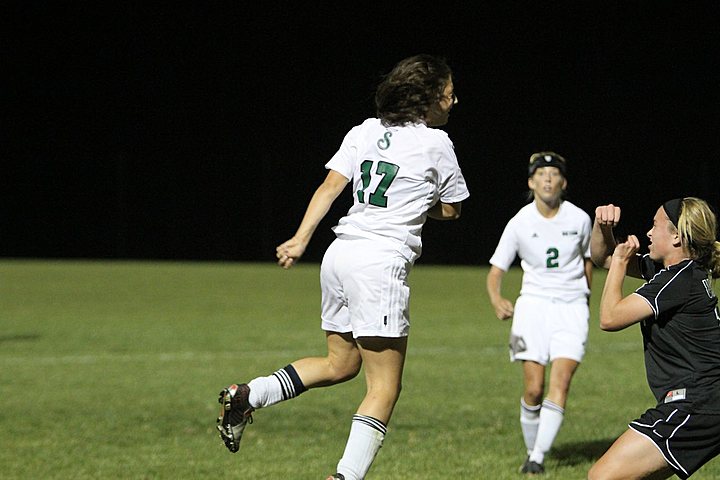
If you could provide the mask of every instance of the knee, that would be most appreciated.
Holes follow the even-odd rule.
[[[350,380],[356,377],[360,371],[361,363],[360,359],[347,358],[341,361],[337,359],[328,358],[328,362],[330,367],[333,382],[339,383]]]
[[[544,389],[542,385],[530,385],[525,388],[524,398],[525,402],[529,405],[538,405],[542,402],[542,398],[544,393]]]

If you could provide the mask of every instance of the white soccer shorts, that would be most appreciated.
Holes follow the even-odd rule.
[[[322,330],[344,333],[352,332],[354,338],[363,337],[389,337],[394,338],[407,336],[409,332],[409,297],[410,291],[407,279],[412,265],[392,245],[379,241],[353,237],[352,239],[338,238],[329,247],[324,256],[321,267],[322,311]]]
[[[544,365],[558,358],[567,358],[581,363],[584,356],[586,343],[588,335],[589,308],[586,302],[566,303],[562,301],[524,295],[519,297],[516,301],[510,336],[510,361],[529,360]]]

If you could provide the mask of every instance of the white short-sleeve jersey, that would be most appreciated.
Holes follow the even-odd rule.
[[[393,242],[409,261],[414,262],[421,254],[421,232],[429,209],[439,201],[446,203],[460,202],[468,197],[469,193],[455,154],[452,142],[444,131],[428,127],[422,123],[385,127],[379,119],[371,118],[350,130],[345,137],[340,148],[325,166],[351,179],[354,204],[334,229],[337,236],[355,236]]]
[[[507,272],[517,255],[521,260],[521,265],[524,272],[521,290],[521,294],[541,296],[567,302],[580,301],[590,294],[584,269],[585,259],[590,257],[591,220],[588,214],[568,201],[563,201],[556,215],[551,218],[545,218],[539,212],[534,202],[525,206],[509,221],[504,230],[495,252],[489,263]]]

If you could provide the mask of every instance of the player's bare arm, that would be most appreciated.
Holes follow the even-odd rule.
[[[597,206],[595,213],[595,217],[591,237],[591,258],[596,266],[607,269],[610,267],[611,256],[615,247],[616,243],[613,233],[613,228],[617,226],[619,222],[621,213],[620,207],[611,204],[603,206]]]
[[[626,242],[621,243],[616,246],[612,255],[609,270],[603,290],[600,305],[600,328],[607,331],[614,331],[621,330],[654,314],[652,308],[641,296],[631,294],[623,299],[622,286],[629,264],[637,263],[636,254],[640,246],[637,236],[631,235]]]
[[[591,258],[593,263],[598,267],[608,269],[610,268],[611,260],[617,242],[614,236],[613,229],[618,225],[621,215],[621,211],[620,207],[609,204],[610,205],[600,206],[596,208],[591,237]],[[638,257],[636,254],[634,258],[629,260],[627,267],[626,275],[636,278],[641,278]]]
[[[330,170],[323,183],[318,187],[310,201],[300,226],[294,236],[276,248],[276,256],[281,267],[287,269],[293,266],[303,254],[317,226],[327,213],[335,200],[344,189],[349,180],[338,172]]]
[[[462,202],[453,203],[449,204],[438,201],[435,205],[428,210],[427,215],[431,218],[437,220],[455,220],[460,218]]]
[[[585,259],[584,266],[584,272],[588,287],[591,290],[592,286],[593,262],[589,259]]]
[[[491,266],[487,277],[486,284],[489,297],[495,311],[497,318],[501,320],[506,320],[512,317],[514,311],[514,307],[511,301],[503,297],[501,293],[502,281],[505,272],[501,269],[493,265]]]

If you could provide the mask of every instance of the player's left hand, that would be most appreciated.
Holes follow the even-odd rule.
[[[634,258],[636,253],[639,251],[640,245],[638,238],[634,235],[630,235],[626,241],[618,244],[616,246],[612,256],[613,261],[619,261],[628,262],[632,258]]]

